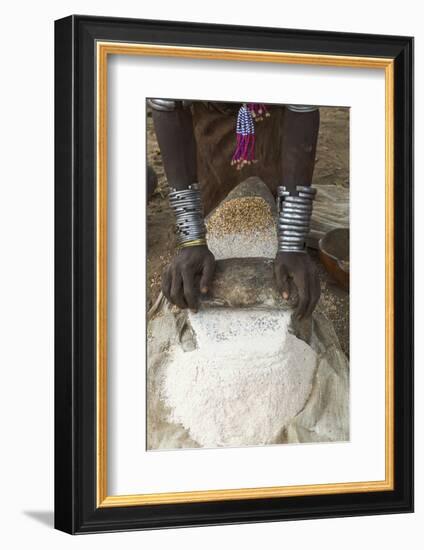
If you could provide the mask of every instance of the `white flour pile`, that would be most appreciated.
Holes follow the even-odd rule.
[[[162,393],[166,406],[171,410],[169,421],[182,424],[196,442],[203,447],[258,445],[273,443],[286,425],[304,406],[311,392],[313,378],[317,362],[316,353],[306,344],[288,332],[290,313],[284,311],[243,310],[217,309],[190,315],[190,322],[196,335],[197,347],[194,351],[184,352],[180,346],[172,350],[172,360],[168,363],[163,381]]]

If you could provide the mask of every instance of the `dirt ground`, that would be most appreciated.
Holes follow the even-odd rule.
[[[158,185],[147,208],[148,242],[147,275],[148,281],[147,288],[148,308],[153,304],[160,290],[161,273],[172,257],[174,248],[173,229],[173,216],[168,205],[167,197],[168,191],[167,182],[162,163],[161,156],[154,130],[151,114],[147,115],[147,152],[148,162],[154,169],[158,177]],[[349,110],[345,108],[320,108],[320,114],[321,120],[313,183],[317,185],[322,184],[330,184],[345,187],[349,185]],[[312,250],[311,254],[319,270],[321,285],[321,293],[320,304],[328,318],[332,321],[344,352],[349,356],[349,295],[338,287],[327,273],[318,258],[318,254]]]

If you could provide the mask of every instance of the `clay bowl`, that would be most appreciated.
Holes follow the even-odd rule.
[[[349,290],[349,228],[338,228],[330,231],[319,241],[319,253],[320,259],[329,274],[333,277],[340,287],[347,291]]]

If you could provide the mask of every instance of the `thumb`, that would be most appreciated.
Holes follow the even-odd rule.
[[[290,295],[289,276],[289,272],[284,264],[279,263],[275,264],[274,271],[275,269],[276,284],[278,290],[284,299],[288,299]]]

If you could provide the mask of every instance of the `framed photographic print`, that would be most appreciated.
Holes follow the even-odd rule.
[[[404,512],[413,510],[413,205],[413,38],[405,37],[73,16],[55,22],[55,526],[68,534]]]

